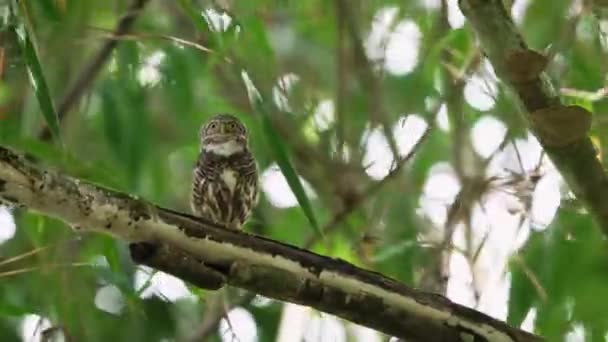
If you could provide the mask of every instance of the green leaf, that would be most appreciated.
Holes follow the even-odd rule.
[[[182,9],[191,19],[193,24],[199,32],[204,32],[208,33],[210,31],[207,23],[202,15],[200,10],[196,8],[191,0],[178,0],[178,4]]]
[[[32,41],[32,36],[27,26],[27,19],[18,17],[14,11],[10,11],[13,23],[17,25],[11,25],[11,28],[17,36],[20,49],[28,69],[30,78],[30,82],[34,91],[44,118],[53,136],[57,141],[61,141],[59,129],[59,119],[52,102],[50,93],[37,52]]]
[[[36,4],[42,9],[41,13],[43,13],[46,17],[46,18],[54,21],[58,21],[61,19],[62,15],[59,8],[58,7],[56,2],[52,0],[39,0]]]
[[[254,100],[254,105],[257,111],[261,115],[263,132],[265,133],[268,143],[274,154],[277,163],[281,171],[285,177],[298,202],[309,222],[316,232],[322,236],[323,234],[319,226],[313,211],[312,206],[306,194],[300,179],[290,161],[288,153],[285,147],[285,143],[281,138],[273,126],[271,120],[263,106],[261,99]]]

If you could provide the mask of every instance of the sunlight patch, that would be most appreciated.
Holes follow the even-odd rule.
[[[288,112],[292,112],[288,97],[290,89],[300,80],[299,76],[293,73],[287,73],[282,76],[277,80],[277,84],[273,88],[272,93],[273,95],[273,99],[278,108],[284,111]]]
[[[324,313],[316,313],[311,310],[309,312],[312,316],[308,323],[308,326],[304,334],[304,342],[347,342],[345,327],[335,316]]]
[[[386,7],[379,10],[373,18],[370,32],[365,42],[366,54],[371,61],[382,62],[384,68],[389,72],[396,75],[403,75],[412,71],[416,66],[418,62],[418,51],[422,34],[417,24],[413,21],[408,19],[402,20],[395,25],[394,22],[398,13],[398,7]]]
[[[171,302],[174,302],[181,299],[197,299],[197,297],[190,292],[182,280],[173,276],[160,271],[158,271],[151,277],[153,271],[151,268],[143,266],[139,266],[135,274],[135,288],[137,291],[141,291],[140,296],[142,298],[148,298],[154,295]]]
[[[386,138],[381,128],[379,127],[374,129],[365,131],[363,135],[363,141],[366,142],[364,146],[365,150],[363,158],[363,165],[367,174],[372,178],[378,180],[383,178],[389,173],[393,160],[393,155]]]
[[[458,0],[447,0],[448,10],[448,21],[450,25],[453,29],[461,28],[464,24],[466,19],[460,9],[458,4]]]
[[[355,336],[355,341],[364,342],[379,342],[383,341],[381,334],[377,331],[373,329],[360,325],[353,323],[348,323],[348,327],[349,335]]]
[[[579,323],[576,323],[571,326],[573,327],[566,335],[564,341],[567,342],[576,342],[587,341],[586,338],[586,332],[584,326]]]
[[[333,100],[329,99],[324,99],[319,102],[313,114],[313,120],[316,127],[319,131],[325,131],[329,129],[333,125],[335,121],[335,108]]]
[[[471,132],[473,146],[476,152],[481,156],[485,158],[489,157],[497,150],[504,138],[508,128],[499,120],[491,116],[486,115],[477,120],[474,125]]]
[[[425,120],[420,116],[416,114],[409,115],[400,117],[397,123],[393,127],[393,134],[395,138],[400,156],[402,157],[407,155],[421,138],[428,126]]]
[[[119,288],[114,285],[108,285],[102,287],[97,290],[94,301],[97,308],[103,311],[113,314],[117,315],[121,313],[125,305],[125,300],[123,295]]]
[[[15,234],[16,230],[16,226],[13,215],[9,209],[5,206],[0,206],[0,245],[13,238]]]
[[[227,315],[228,321],[225,317],[220,321],[219,328],[219,334],[224,342],[234,341],[247,342],[253,342],[258,341],[257,326],[253,315],[245,309],[240,307],[237,307],[229,311]]]
[[[449,277],[446,294],[449,299],[459,304],[471,307],[475,307],[475,298],[472,286],[473,277],[468,263],[465,257],[460,253],[452,252],[449,261]]]
[[[521,25],[522,24],[527,10],[530,3],[530,0],[515,0],[512,5],[511,10],[512,17],[515,23],[519,25]]]
[[[402,20],[395,28],[388,38],[386,49],[386,55],[384,64],[387,71],[395,75],[404,75],[411,72],[416,66],[418,62],[418,54],[420,42],[422,34],[417,24],[411,20]]]
[[[394,157],[382,127],[377,127],[372,130],[366,130],[363,135],[362,142],[364,146],[363,166],[366,167],[366,173],[371,177],[375,179],[382,179],[388,175],[394,162]],[[400,157],[407,155],[424,133],[428,125],[424,119],[418,115],[414,114],[400,117],[391,129],[397,148]]]
[[[438,127],[441,131],[448,132],[449,132],[450,128],[450,124],[448,115],[447,114],[447,106],[444,104],[442,104],[437,114],[436,123]]]
[[[302,337],[305,333],[308,317],[309,308],[304,306],[288,302],[284,302],[282,306],[280,322],[278,327],[278,331],[276,335],[276,341],[279,342],[302,341]]]
[[[219,12],[213,8],[209,8],[204,10],[201,14],[211,29],[212,31],[219,32],[223,32],[227,30],[229,26],[233,19],[225,12]]]
[[[241,77],[246,88],[249,100],[252,104],[261,99],[261,96],[255,85],[252,80],[248,74],[245,70],[241,70]]]
[[[553,220],[559,208],[561,201],[561,194],[560,190],[561,180],[561,176],[555,171],[546,174],[541,178],[536,187],[533,196],[531,212],[533,223],[533,227],[538,230],[541,230],[547,227]]]
[[[495,99],[498,93],[497,80],[491,65],[486,58],[479,69],[474,73],[466,83],[464,90],[464,97],[468,104],[480,111],[487,111],[494,107],[495,103]]]
[[[52,326],[50,322],[47,318],[34,314],[25,315],[20,324],[20,334],[23,342],[37,342],[41,341],[41,333]]]
[[[528,312],[525,317],[525,318],[521,324],[520,328],[523,330],[533,333],[534,332],[534,328],[537,315],[537,309],[533,307],[528,311]]]
[[[444,225],[447,219],[447,212],[448,208],[453,201],[460,190],[461,186],[457,176],[449,163],[445,162],[439,162],[432,166],[428,173],[428,176],[423,188],[423,195],[420,200],[420,207],[423,214],[427,217],[435,224],[439,226]]]
[[[429,10],[435,10],[440,8],[441,6],[441,0],[420,0],[423,7]]]
[[[162,77],[160,70],[160,67],[166,56],[164,52],[160,51],[156,51],[146,58],[145,59],[142,65],[137,72],[137,78],[140,85],[150,87],[154,86],[159,83]]]
[[[261,177],[262,188],[270,203],[274,206],[280,208],[287,208],[297,206],[298,202],[287,181],[277,164],[275,162],[262,172]],[[307,181],[300,177],[300,180],[306,193],[309,198],[316,198],[316,194]]]

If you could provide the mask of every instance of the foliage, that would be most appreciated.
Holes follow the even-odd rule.
[[[492,78],[469,27],[454,27],[456,8],[450,5],[450,22],[438,1],[348,1],[350,11],[340,11],[339,1],[233,1],[225,10],[211,0],[149,1],[130,33],[123,37],[88,89],[59,122],[54,109],[128,8],[126,1],[37,0],[0,4],[2,16],[0,59],[0,143],[30,153],[33,159],[78,177],[141,196],[168,207],[188,211],[190,176],[198,150],[198,129],[205,120],[219,112],[234,112],[250,127],[252,146],[265,179],[272,179],[270,167],[276,164],[288,180],[267,189],[247,230],[289,243],[305,247],[378,271],[416,287],[438,266],[440,251],[452,250],[453,260],[466,260],[467,290],[479,295],[472,300],[447,288],[449,297],[487,311],[483,304],[497,279],[481,279],[475,272],[502,270],[503,265],[483,266],[482,260],[505,244],[509,260],[505,275],[510,281],[508,312],[500,317],[519,327],[533,308],[537,315],[533,330],[551,340],[562,340],[574,327],[582,326],[587,340],[602,340],[608,331],[605,239],[577,201],[570,201],[563,181],[561,207],[544,223],[536,224],[532,208],[543,203],[543,184],[553,169],[547,159],[542,162],[546,177],[536,178],[535,159],[518,153],[511,142],[532,144],[513,93]],[[36,250],[35,254],[11,263],[0,263],[0,336],[15,341],[24,314],[40,315],[79,341],[180,339],[198,329],[211,294],[190,288],[197,301],[187,297],[172,301],[159,296],[141,297],[145,290],[134,286],[138,268],[130,261],[125,243],[100,235],[77,236],[61,223],[20,207],[12,211],[17,227],[14,237],[0,245],[3,260]],[[533,49],[548,50],[555,56],[547,71],[567,103],[583,104],[597,119],[592,133],[603,161],[607,161],[608,137],[604,116],[607,106],[605,64],[608,41],[597,17],[580,8],[569,9],[574,1],[558,0],[548,13],[542,2],[530,1],[518,27]],[[484,155],[472,141],[478,123],[489,117],[507,128],[506,149]],[[508,224],[495,211],[482,209],[502,190],[513,191],[506,201],[516,201],[513,216],[522,223],[511,241],[493,241],[492,235]],[[241,304],[254,316],[260,340],[274,340],[280,330],[281,303],[258,305],[254,302]],[[105,285],[119,289],[123,305],[119,314],[101,310],[95,300]],[[487,109],[466,97],[468,84],[481,81],[494,84]],[[374,23],[385,21],[386,32],[408,31],[406,38],[420,44],[401,46],[383,36],[373,44]],[[403,168],[393,154],[403,157],[423,131],[412,128],[415,120],[424,121],[430,131]],[[407,71],[391,69],[391,54],[406,55],[407,48],[415,62]],[[458,185],[454,195],[445,183],[432,183],[430,178],[447,173]],[[371,63],[363,62],[355,47],[363,41],[369,58]],[[59,140],[44,141],[39,138],[44,126]],[[294,193],[292,204],[277,203],[277,196]],[[329,101],[331,114],[318,114]],[[449,233],[451,218],[457,222],[453,236]],[[373,152],[365,150],[368,143],[381,146]],[[438,127],[440,120],[449,120],[449,129]],[[384,168],[381,153],[391,159]],[[437,216],[424,209],[432,205]]]

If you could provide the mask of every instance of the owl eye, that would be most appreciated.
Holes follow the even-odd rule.
[[[233,130],[237,129],[236,128],[236,124],[234,123],[230,123],[230,128]]]
[[[217,124],[215,123],[211,123],[213,124],[210,124],[209,128],[211,129],[215,129],[217,126]]]

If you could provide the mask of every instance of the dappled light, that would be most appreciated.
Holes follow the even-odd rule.
[[[164,300],[172,302],[182,299],[191,299],[196,300],[197,297],[190,292],[183,281],[171,275],[158,271],[154,271],[147,267],[139,267],[135,274],[135,282],[134,287],[139,292],[139,296],[143,298],[147,298],[152,296],[156,296]]]
[[[297,199],[290,188],[284,176],[277,165],[273,164],[261,173],[261,180],[262,188],[270,203],[275,206],[281,208],[289,208],[298,205]],[[314,197],[314,192],[304,179],[300,178],[309,196]]]
[[[219,333],[222,338],[222,341],[232,341],[236,340],[244,342],[251,342],[258,341],[257,330],[256,323],[252,314],[242,308],[238,307],[231,310],[227,313],[226,318],[221,319],[219,326]]]
[[[51,324],[48,318],[43,317],[35,314],[27,314],[21,319],[20,328],[20,335],[23,342],[42,342],[42,333],[47,329],[51,328]]]
[[[472,75],[470,79],[467,82],[464,89],[464,97],[471,106],[481,111],[486,111],[491,109],[495,104],[495,98],[497,94],[497,86],[491,68],[487,62],[482,64],[483,66],[481,70]]]
[[[473,146],[479,155],[486,158],[491,156],[501,144],[508,128],[500,121],[492,117],[484,116],[476,122],[472,129],[472,140]]]
[[[8,209],[7,207],[0,205],[0,244],[1,244],[12,238],[15,234],[16,227],[12,213]]]
[[[119,315],[123,309],[125,305],[125,300],[123,295],[119,288],[113,285],[107,285],[98,289],[98,290],[95,296],[95,305],[101,310],[112,314]]]
[[[351,342],[468,340],[529,342],[601,340],[606,337],[608,202],[608,67],[608,6],[601,1],[555,0],[550,3],[528,0],[462,0],[152,1],[45,1],[9,1],[0,5],[0,247],[0,341],[262,341]]]
[[[379,10],[372,21],[371,30],[365,43],[366,52],[370,60],[380,62],[388,72],[398,75],[402,75],[411,72],[418,62],[418,58],[419,42],[421,37],[421,33],[416,23],[410,20],[395,21],[399,9],[395,7],[388,7]]]

